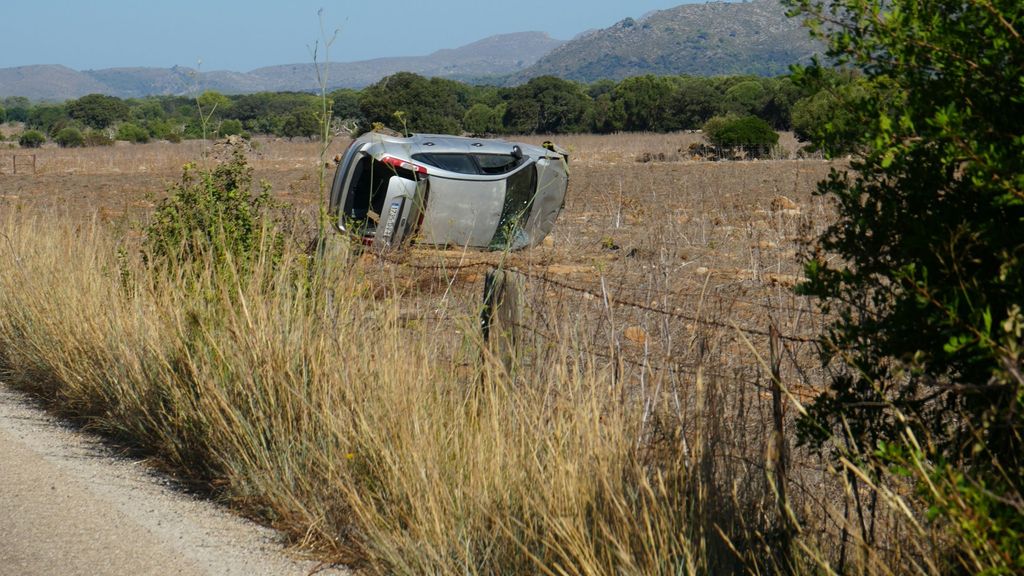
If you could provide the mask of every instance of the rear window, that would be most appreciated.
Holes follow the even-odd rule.
[[[414,160],[448,171],[465,174],[482,175],[497,175],[510,172],[522,163],[523,159],[507,154],[476,154],[454,153],[419,153],[411,155]]]

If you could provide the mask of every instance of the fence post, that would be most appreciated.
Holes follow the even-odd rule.
[[[496,269],[487,273],[485,277],[482,312],[480,321],[483,338],[487,347],[504,365],[510,375],[513,371],[517,344],[520,339],[520,330],[523,319],[523,290],[525,285],[523,275],[515,271]]]
[[[774,486],[781,527],[779,551],[779,562],[784,573],[792,575],[795,571],[795,565],[793,561],[793,540],[797,527],[788,501],[786,489],[788,473],[788,443],[785,436],[783,401],[781,379],[781,366],[782,356],[780,334],[774,323],[769,326],[770,354],[770,365],[772,381],[772,399],[773,431],[769,453],[775,456],[768,458],[770,476],[774,459],[774,477],[769,476],[769,481]]]

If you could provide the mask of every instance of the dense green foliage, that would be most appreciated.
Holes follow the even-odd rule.
[[[21,134],[18,140],[20,146],[24,148],[39,148],[46,140],[46,136],[41,132],[34,130],[30,130]]]
[[[818,241],[818,256],[808,261],[806,293],[818,296],[835,318],[822,347],[837,369],[828,391],[816,400],[802,422],[804,438],[819,443],[841,433],[856,448],[856,457],[880,469],[915,470],[935,516],[946,517],[952,536],[951,559],[969,572],[1021,574],[1024,567],[1024,218],[1024,5],[1017,0],[792,0],[797,10],[809,16],[830,43],[830,56],[860,68],[867,80],[872,96],[837,97],[849,115],[849,125],[825,124],[823,135],[851,139],[850,126],[856,126],[851,172],[834,172],[818,189],[836,200],[839,216]],[[836,104],[821,95],[806,105],[823,119]]]
[[[589,85],[550,76],[535,78],[517,87],[477,86],[404,72],[386,78],[362,90],[341,89],[328,93],[332,121],[366,131],[376,122],[398,131],[491,134],[554,133],[642,131],[663,132],[700,129],[711,117],[729,114],[760,117],[775,130],[799,129],[801,136],[830,151],[820,124],[837,111],[834,93],[865,93],[851,75],[824,74],[828,81],[795,81],[789,77],[763,78],[752,76],[702,77],[646,75],[618,81],[602,80]],[[324,109],[316,94],[291,92],[226,95],[209,90],[194,98],[167,95],[132,100],[94,94],[60,104],[32,103],[23,98],[0,99],[10,121],[22,121],[52,137],[65,128],[76,128],[85,135],[85,145],[93,145],[88,131],[104,130],[119,139],[141,142],[151,139],[178,141],[184,138],[217,137],[243,133],[293,138],[318,138]]]

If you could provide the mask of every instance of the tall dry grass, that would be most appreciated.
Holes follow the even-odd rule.
[[[690,525],[689,480],[680,465],[650,466],[636,450],[642,406],[620,400],[625,393],[607,370],[586,361],[565,361],[548,366],[529,382],[513,381],[500,363],[482,355],[471,309],[443,324],[400,322],[395,300],[373,299],[362,264],[344,251],[312,269],[304,254],[291,251],[275,273],[264,267],[253,279],[185,286],[175,277],[148,282],[145,269],[116,261],[116,241],[96,226],[75,228],[11,218],[4,222],[0,278],[0,347],[6,377],[49,398],[55,408],[152,452],[174,471],[195,482],[215,487],[218,496],[260,515],[302,541],[362,561],[373,571],[392,573],[691,573],[707,563],[699,527]],[[667,446],[663,464],[682,454]]]

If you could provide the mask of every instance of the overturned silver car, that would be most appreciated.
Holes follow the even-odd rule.
[[[396,137],[371,132],[355,139],[340,161],[332,184],[329,209],[338,231],[355,235],[364,243],[378,249],[394,248],[409,240],[420,244],[488,249],[518,249],[538,244],[551,230],[564,202],[568,181],[567,152],[546,142],[544,147],[498,140],[440,135],[419,135]]]

